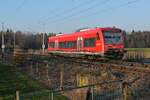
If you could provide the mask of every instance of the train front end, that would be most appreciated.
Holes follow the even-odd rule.
[[[124,40],[123,36],[124,38],[123,32],[119,29],[113,28],[111,29],[103,30],[104,44],[104,55],[107,57],[117,58],[121,59],[123,57],[124,53]]]

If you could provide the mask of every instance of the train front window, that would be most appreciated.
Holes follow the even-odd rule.
[[[122,43],[122,34],[119,32],[106,32],[102,33],[104,34],[104,39],[105,43],[110,44]]]

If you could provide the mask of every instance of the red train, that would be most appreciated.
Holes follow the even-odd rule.
[[[123,56],[124,52],[124,36],[122,30],[118,28],[95,28],[91,29],[87,29],[81,30],[77,32],[70,34],[62,34],[57,36],[49,37],[48,44],[48,52],[51,53],[66,53],[80,55],[93,55],[102,56],[115,57],[120,58]]]

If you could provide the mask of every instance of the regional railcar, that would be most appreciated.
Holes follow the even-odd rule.
[[[123,56],[124,52],[123,31],[122,33],[121,29],[115,28],[95,28],[91,29],[87,29],[81,30],[77,32],[69,34],[62,34],[57,36],[49,37],[48,44],[48,52],[51,53],[62,53],[84,55],[95,55],[102,56],[115,57],[119,57],[119,58]]]

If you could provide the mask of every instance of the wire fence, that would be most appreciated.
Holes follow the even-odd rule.
[[[4,97],[0,97],[0,100],[127,100],[129,99],[134,100],[132,99],[139,100],[145,98],[144,96],[143,98],[143,93],[146,94],[144,93],[150,94],[150,88],[144,89],[143,88],[144,92],[140,92],[143,90],[137,89],[138,90],[131,88],[128,84],[124,84],[124,82],[120,80],[114,81],[115,80],[109,81],[112,79],[116,79],[110,69],[106,69],[103,67],[94,67],[95,65],[85,65],[80,64],[78,65],[72,62],[64,63],[62,59],[50,59],[46,60],[46,61],[41,58],[35,57],[33,61],[33,58],[32,60],[24,61],[24,56],[20,56],[18,64],[22,64],[20,65],[22,66],[17,68],[19,72],[21,72],[25,73],[32,78],[37,80],[47,86],[50,90],[38,91],[33,92],[29,93],[22,93],[18,90],[13,95]],[[4,59],[2,60],[6,63],[10,63],[11,65],[16,60],[9,55],[5,55]],[[129,92],[130,88],[132,91],[131,95]],[[119,76],[121,75],[118,72]],[[146,90],[147,92],[144,91]],[[148,98],[150,97],[145,97]]]
[[[95,84],[83,86],[80,87],[70,88],[62,90],[52,90],[38,91],[30,93],[23,94],[18,91],[16,91],[16,95],[9,97],[3,99],[6,100],[122,100],[122,94],[121,81],[111,81],[107,82],[103,82]]]
[[[16,91],[16,97],[15,95],[10,97],[5,98],[4,100],[148,100],[149,97],[143,97],[142,94],[142,90],[135,90],[132,95],[132,97],[128,95],[128,90],[124,89],[124,86],[122,86],[122,82],[120,81],[111,81],[107,82],[104,82],[96,84],[83,86],[81,87],[72,88],[63,90],[52,90],[38,91],[24,94],[18,93]],[[144,92],[147,92],[147,94],[150,94],[150,89],[144,89]]]

